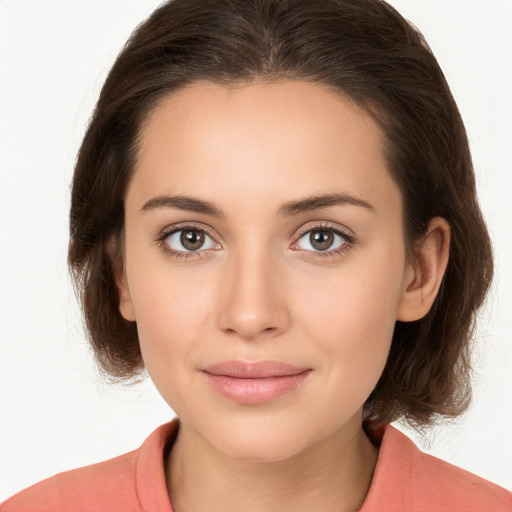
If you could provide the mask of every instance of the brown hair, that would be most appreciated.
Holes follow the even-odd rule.
[[[162,5],[136,29],[117,58],[107,78],[78,155],[73,182],[70,221],[69,265],[80,297],[91,342],[100,366],[108,375],[123,379],[139,375],[143,367],[135,323],[125,321],[119,313],[119,298],[107,245],[112,236],[122,237],[124,221],[123,203],[137,151],[137,138],[142,122],[165,95],[193,82],[208,81],[227,86],[255,82],[268,82],[283,78],[320,83],[350,97],[375,118],[386,136],[388,167],[403,195],[405,243],[408,248],[425,234],[430,218],[443,216],[451,226],[450,258],[442,286],[430,312],[421,320],[408,323],[397,322],[387,364],[379,382],[365,404],[365,426],[378,426],[402,417],[417,425],[426,425],[439,416],[455,416],[464,411],[469,402],[470,346],[476,312],[483,302],[492,278],[492,255],[489,237],[477,202],[474,173],[464,126],[442,71],[420,33],[382,0],[175,0]]]

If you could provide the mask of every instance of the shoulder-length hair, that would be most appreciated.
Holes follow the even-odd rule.
[[[402,417],[417,425],[427,425],[439,416],[456,416],[466,409],[470,399],[470,347],[476,313],[486,296],[493,274],[491,243],[477,200],[474,175],[467,137],[459,111],[438,63],[418,30],[382,0],[176,0],[164,3],[135,30],[117,58],[105,82],[79,152],[73,180],[70,219],[69,265],[82,306],[90,339],[100,367],[113,378],[128,379],[138,376],[144,367],[135,324],[121,318],[113,265],[122,263],[122,255],[112,258],[107,248],[112,236],[122,241],[124,221],[123,202],[133,169],[141,123],[166,95],[194,82],[205,81],[228,86],[288,79],[324,84],[353,100],[373,117],[385,135],[387,165],[403,196],[405,244],[411,255],[414,242],[424,236],[430,219],[441,215],[451,226],[450,258],[442,286],[431,310],[424,318],[411,323],[396,322],[389,359],[378,383],[364,405],[365,426],[375,427]]]

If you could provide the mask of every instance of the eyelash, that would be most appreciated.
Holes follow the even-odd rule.
[[[192,224],[176,225],[168,230],[163,231],[157,239],[156,241],[161,248],[171,256],[178,259],[194,257],[198,257],[200,253],[207,253],[216,249],[207,249],[199,251],[178,251],[168,248],[165,244],[165,240],[175,233],[188,230],[193,231],[202,232],[209,236],[214,241],[214,236],[208,230],[203,227],[199,227]]]
[[[301,239],[307,233],[318,231],[326,231],[338,235],[344,239],[344,243],[337,249],[324,251],[314,251],[302,250],[307,254],[306,258],[317,258],[336,257],[340,255],[356,244],[356,240],[354,236],[337,227],[334,227],[324,221],[313,226],[310,226],[298,235],[297,241]],[[174,226],[170,229],[162,232],[156,240],[156,243],[165,251],[175,258],[182,259],[180,258],[200,257],[200,253],[208,253],[218,249],[205,249],[197,251],[176,251],[165,246],[165,240],[175,233],[188,230],[200,232],[204,233],[214,240],[214,236],[207,229],[190,224]]]
[[[332,225],[324,221],[308,227],[307,229],[301,230],[297,238],[297,242],[305,235],[312,232],[320,231],[333,233],[341,237],[344,241],[341,246],[336,249],[324,251],[314,251],[302,250],[305,254],[306,258],[314,259],[319,258],[323,259],[328,258],[338,257],[356,244],[356,240],[354,236],[341,228],[332,226]]]

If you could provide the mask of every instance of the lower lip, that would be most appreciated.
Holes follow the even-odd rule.
[[[261,404],[270,402],[298,388],[304,381],[311,372],[311,369],[298,374],[263,378],[239,378],[205,373],[213,389],[221,395],[241,404]]]

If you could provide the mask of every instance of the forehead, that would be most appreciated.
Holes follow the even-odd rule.
[[[139,151],[129,195],[134,190],[140,201],[150,196],[165,193],[192,193],[207,196],[215,195],[233,200],[231,191],[236,190],[239,198],[271,201],[272,197],[288,195],[303,196],[322,192],[341,192],[377,198],[388,193],[398,194],[388,170],[384,156],[384,136],[374,120],[346,96],[323,85],[301,81],[282,80],[274,83],[259,83],[229,88],[216,84],[201,82],[171,93],[160,102],[141,127]]]

